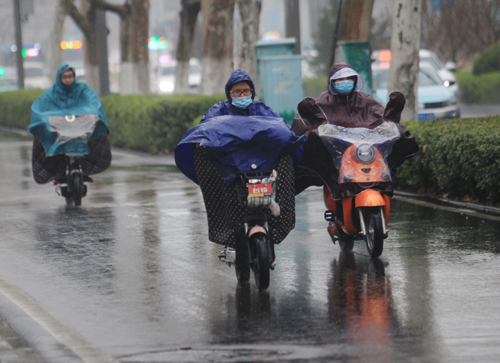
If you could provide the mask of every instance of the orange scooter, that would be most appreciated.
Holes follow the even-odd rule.
[[[369,253],[371,257],[379,257],[383,250],[384,240],[388,235],[387,230],[390,208],[390,198],[392,194],[392,183],[390,170],[387,161],[393,145],[399,138],[399,131],[393,123],[385,122],[380,126],[372,130],[364,128],[345,128],[329,124],[320,126],[317,133],[329,151],[338,172],[338,179],[334,190],[329,189],[333,183],[327,183],[324,187],[324,200],[326,208],[325,219],[329,222],[328,231],[334,243],[338,240],[341,251],[352,251],[355,240],[364,239]]]

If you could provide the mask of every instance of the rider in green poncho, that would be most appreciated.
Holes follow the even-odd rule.
[[[75,69],[67,64],[63,64],[58,68],[56,80],[53,85],[48,89],[33,103],[31,121],[28,131],[34,135],[32,158],[33,175],[36,182],[42,184],[52,181],[63,182],[65,178],[68,154],[76,154],[81,155],[80,161],[84,175],[86,176],[104,171],[111,163],[111,154],[108,133],[109,133],[107,121],[98,95],[85,83],[78,82],[75,78]]]

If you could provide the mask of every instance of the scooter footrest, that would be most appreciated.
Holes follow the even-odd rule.
[[[335,213],[332,211],[331,210],[327,210],[326,212],[325,210],[324,216],[325,220],[331,222],[329,221],[334,221],[335,217]]]

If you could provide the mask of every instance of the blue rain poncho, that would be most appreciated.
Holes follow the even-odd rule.
[[[277,162],[282,151],[292,153],[295,164],[299,163],[302,150],[300,146],[304,138],[295,135],[291,128],[282,118],[265,116],[231,116],[213,117],[188,130],[184,137],[175,149],[175,160],[178,167],[189,179],[198,184],[194,160],[194,149],[201,143],[206,147],[216,168],[227,184],[231,184],[238,173],[252,171],[266,171],[272,169]]]
[[[87,142],[95,139],[108,132],[108,125],[99,96],[85,83],[80,83],[75,79],[73,84],[69,87],[64,85],[60,78],[61,73],[70,69],[75,70],[67,64],[59,66],[54,84],[41,95],[32,105],[31,123],[27,130],[32,134],[42,143],[47,157],[65,153],[90,154]]]

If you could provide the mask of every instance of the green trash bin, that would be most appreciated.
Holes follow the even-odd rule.
[[[287,38],[283,39],[270,41],[260,41],[255,44],[257,60],[257,68],[258,88],[257,93],[260,99],[270,107],[282,117],[290,124],[297,111],[297,105],[303,98],[303,92],[301,66],[302,57],[295,54],[295,38]]]
[[[338,42],[338,58],[339,62],[346,62],[350,64],[355,71],[359,73],[363,80],[364,84],[363,92],[372,95],[372,83],[371,60],[371,51],[369,42],[361,41],[353,41],[351,42]]]

